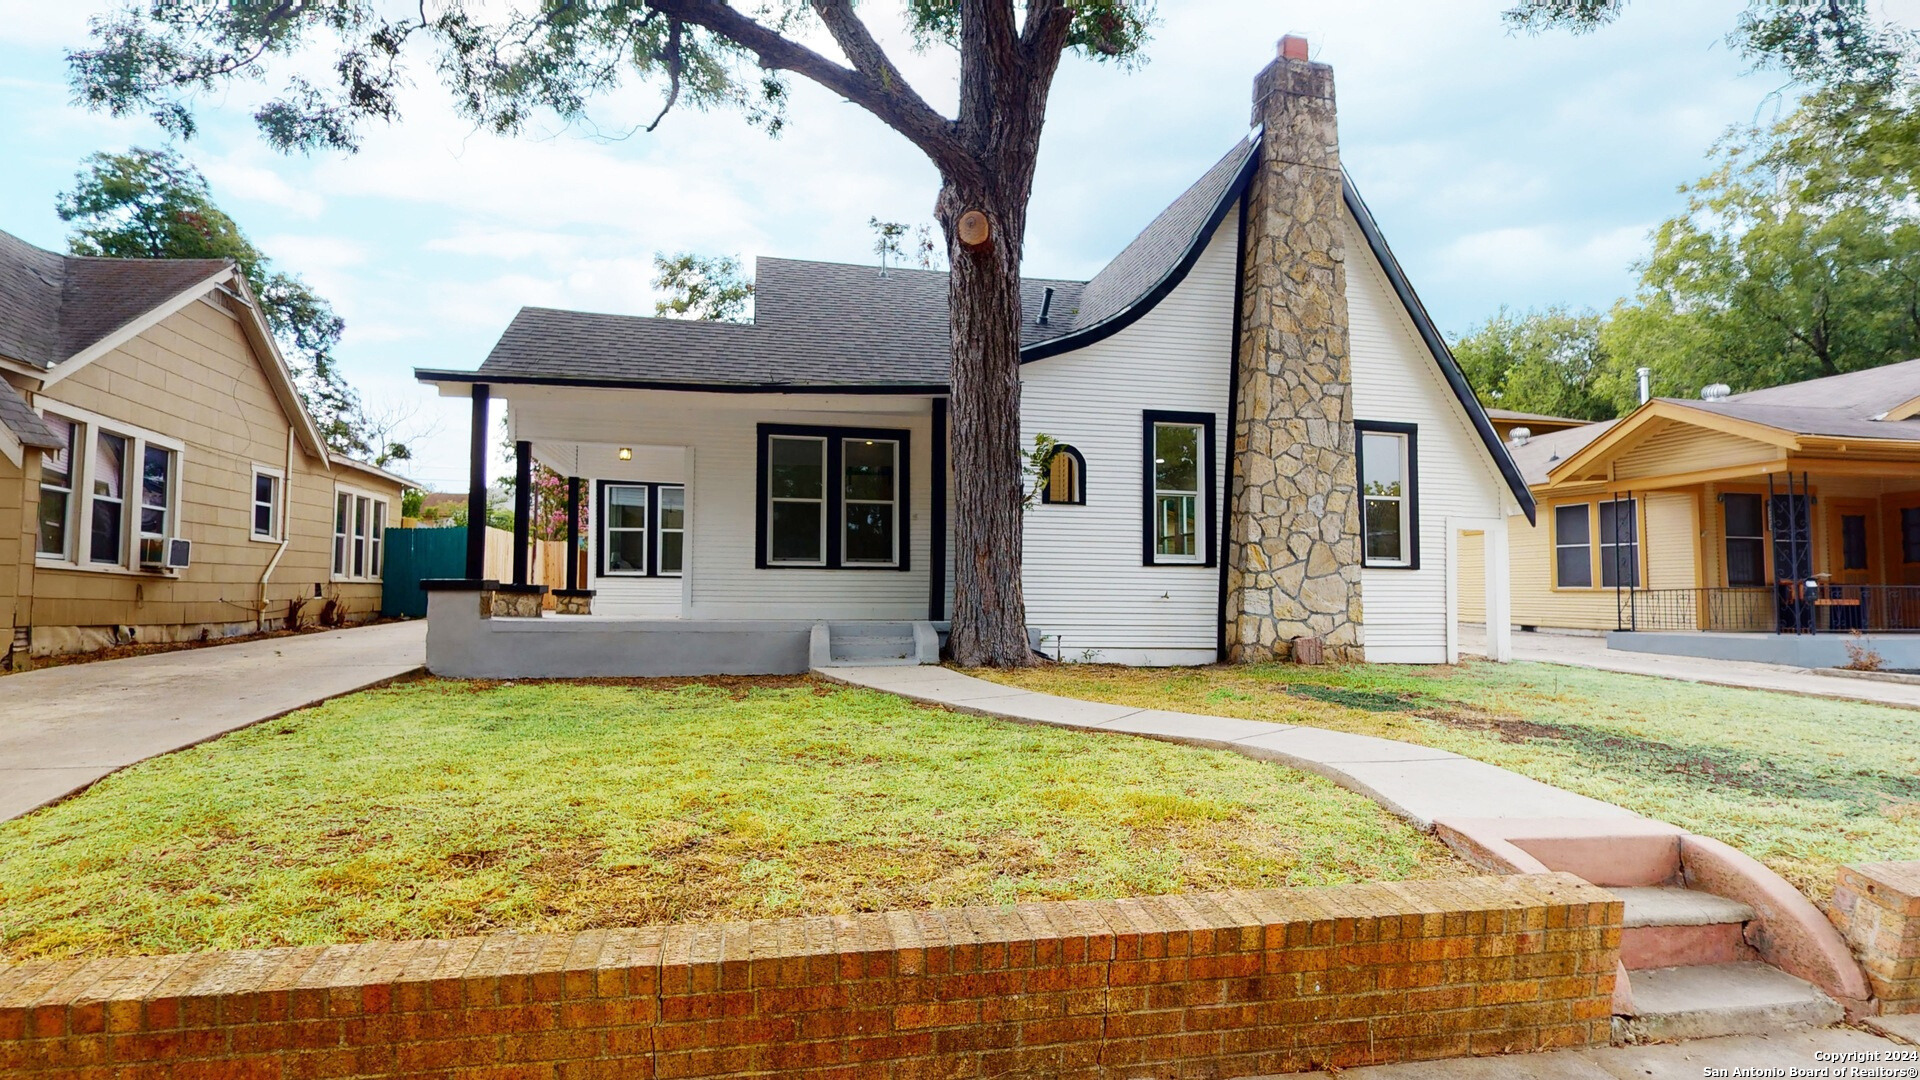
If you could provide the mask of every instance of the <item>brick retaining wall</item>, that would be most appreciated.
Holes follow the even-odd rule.
[[[940,910],[583,932],[22,964],[0,968],[0,1074],[40,1078],[447,1076],[556,1080],[598,1077],[1216,1077],[1606,1043],[1623,908],[1610,893],[1559,874]]]
[[[1883,1013],[1920,1013],[1920,862],[1885,862],[1841,867],[1830,907],[1830,917],[1848,940],[1865,971]]]

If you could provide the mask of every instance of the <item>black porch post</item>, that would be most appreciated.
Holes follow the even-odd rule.
[[[947,500],[948,478],[948,398],[934,397],[931,404],[931,478],[929,488],[931,503],[931,526],[929,564],[929,587],[928,607],[930,621],[946,620],[946,580],[948,516]]]
[[[532,492],[531,487],[531,442],[523,440],[515,442],[515,473],[513,585],[527,585]]]
[[[569,477],[567,481],[566,578],[566,589],[570,592],[579,591],[579,562],[578,557],[580,489],[580,477]]]
[[[485,542],[487,491],[486,476],[490,390],[487,384],[474,384],[471,389],[472,417],[471,428],[466,565],[466,579],[478,581],[485,576]]]

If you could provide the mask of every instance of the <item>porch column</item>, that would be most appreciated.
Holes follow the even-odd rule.
[[[513,585],[527,585],[531,506],[531,442],[523,440],[515,442],[515,460],[516,470],[513,537],[514,543],[513,568]]]
[[[470,438],[470,482],[468,496],[468,513],[466,563],[466,578],[470,581],[479,581],[485,577],[485,541],[487,496],[486,465],[489,424],[490,387],[485,384],[474,384],[471,389],[472,416]]]
[[[1501,520],[1496,526],[1487,528],[1483,535],[1483,559],[1487,644],[1487,655],[1490,660],[1503,663],[1512,661],[1511,622],[1511,592],[1508,520]]]
[[[566,574],[566,589],[570,592],[579,591],[579,562],[578,558],[580,478],[571,476],[567,480]]]
[[[931,621],[946,620],[946,578],[948,518],[947,500],[948,480],[948,398],[934,397],[931,404],[931,476],[929,490],[931,502],[930,527],[928,616]]]

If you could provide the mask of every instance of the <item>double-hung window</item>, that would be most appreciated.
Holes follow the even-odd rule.
[[[375,581],[380,579],[383,567],[384,534],[388,511],[388,500],[382,496],[347,488],[336,488],[332,577],[341,581]]]
[[[1143,495],[1145,503],[1144,562],[1148,565],[1217,565],[1210,501],[1216,486],[1215,418],[1210,414],[1147,411],[1143,421]]]
[[[1356,424],[1359,456],[1357,461],[1362,490],[1363,566],[1410,569],[1418,569],[1417,430],[1414,425],[1364,421]]]
[[[1729,587],[1760,586],[1767,584],[1766,563],[1766,532],[1762,495],[1750,493],[1725,493],[1722,498],[1725,539],[1726,583]]]
[[[144,538],[166,538],[170,536],[170,510],[175,479],[175,455],[165,448],[148,443],[142,450],[142,473],[140,512],[140,535]]]
[[[685,490],[682,485],[634,482],[602,481],[600,487],[599,536],[599,575],[617,577],[672,577],[681,575],[684,559],[685,513]]]
[[[1903,564],[1920,563],[1920,507],[1908,507],[1900,510],[1901,547]]]
[[[256,465],[252,469],[252,485],[250,535],[254,540],[277,541],[281,538],[284,479],[278,470]]]
[[[1591,588],[1593,583],[1592,558],[1591,507],[1587,502],[1555,506],[1554,512],[1555,582],[1559,588]]]
[[[166,551],[166,542],[179,536],[178,512],[182,447],[176,440],[61,404],[43,417],[62,445],[43,452],[37,525],[36,556],[86,569],[158,571]]]
[[[105,430],[97,430],[93,459],[90,532],[88,561],[95,564],[122,565],[126,560],[126,500],[128,484],[128,438]]]
[[[80,427],[77,423],[54,415],[46,415],[43,420],[62,444],[57,448],[43,451],[40,484],[37,554],[62,559],[71,558],[70,542],[75,499],[74,486],[77,475],[76,442]]]
[[[763,568],[907,569],[909,563],[905,525],[909,516],[908,433],[903,431],[761,425],[757,565]],[[662,526],[662,546],[672,534]]]
[[[1606,588],[1639,588],[1639,543],[1636,499],[1605,500],[1598,504],[1599,541],[1602,586]]]

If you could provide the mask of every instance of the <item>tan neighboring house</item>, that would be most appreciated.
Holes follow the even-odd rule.
[[[1652,399],[1624,418],[1510,440],[1507,446],[1540,507],[1537,526],[1514,529],[1511,544],[1512,622],[1523,627],[1720,635],[1895,635],[1920,630],[1920,359],[1812,381],[1738,394],[1710,386],[1700,399]],[[1879,647],[1906,651],[1920,639],[1896,639]],[[1478,573],[1477,559],[1468,551],[1462,577]],[[1463,620],[1475,614],[1463,601]]]
[[[45,251],[0,231],[0,628],[11,631],[1,655],[17,666],[23,657],[89,650],[119,643],[202,639],[283,627],[289,620],[362,622],[379,611],[385,528],[397,519],[404,478],[330,454],[293,386],[290,371],[239,273],[226,261],[77,258]]]

